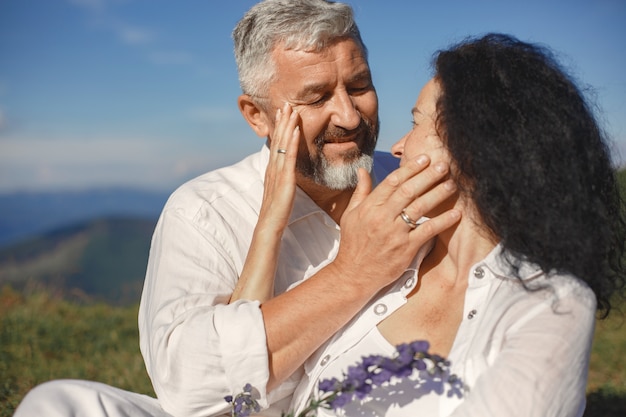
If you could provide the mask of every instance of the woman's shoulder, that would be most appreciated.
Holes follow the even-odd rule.
[[[485,263],[499,279],[508,283],[507,287],[525,297],[531,295],[530,299],[534,299],[540,302],[547,300],[558,302],[560,300],[571,300],[567,303],[580,304],[581,307],[595,310],[596,304],[596,297],[593,291],[584,280],[566,271],[551,270],[546,272],[538,265],[507,253],[499,246],[485,259]]]

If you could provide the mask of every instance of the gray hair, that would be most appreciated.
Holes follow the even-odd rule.
[[[279,44],[286,49],[316,52],[342,39],[353,39],[362,49],[367,59],[367,51],[354,19],[352,7],[347,4],[321,0],[263,0],[251,8],[237,24],[233,31],[234,49],[239,75],[240,85],[243,93],[260,98],[267,96],[270,84],[273,80],[275,73],[272,51]]]

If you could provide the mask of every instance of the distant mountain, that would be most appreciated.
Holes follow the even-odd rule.
[[[152,234],[160,211],[167,198],[165,194],[140,192],[128,190],[111,190],[79,193],[19,194],[0,196],[0,241],[9,242],[0,247],[0,288],[7,284],[18,290],[45,289],[63,296],[77,299],[100,300],[116,304],[124,304],[138,301],[143,282]],[[626,200],[626,170],[621,170],[618,174],[623,195]]]
[[[128,189],[100,189],[98,190],[54,192],[22,192],[0,195],[0,248],[43,233],[53,229],[97,218],[108,216],[125,216],[152,219],[156,220],[170,193]]]
[[[67,227],[60,228],[0,250],[0,288],[7,284],[20,291],[45,290],[69,299],[88,301],[96,300],[119,305],[133,303],[139,300],[145,273],[151,238],[157,220],[123,217],[114,217],[93,220]]]

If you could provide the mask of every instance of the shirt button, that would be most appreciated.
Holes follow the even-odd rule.
[[[474,277],[478,279],[482,279],[485,275],[484,269],[481,267],[477,267],[473,272]]]
[[[329,361],[331,357],[330,355],[326,355],[321,361],[320,364],[322,366],[326,365]]]
[[[385,314],[387,311],[387,307],[385,304],[379,303],[381,304],[377,304],[374,308],[374,312],[375,314],[380,316]]]
[[[407,289],[411,288],[413,286],[414,282],[414,277],[409,277],[405,282],[404,287]]]
[[[474,309],[472,310],[468,313],[468,319],[472,320],[477,313],[477,310]]]

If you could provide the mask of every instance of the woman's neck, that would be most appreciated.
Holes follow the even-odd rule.
[[[420,270],[420,275],[433,275],[444,281],[447,285],[466,284],[469,272],[473,265],[485,258],[493,249],[498,242],[491,238],[486,228],[473,220],[465,212],[462,220],[457,226],[438,235],[433,249],[425,259]]]

